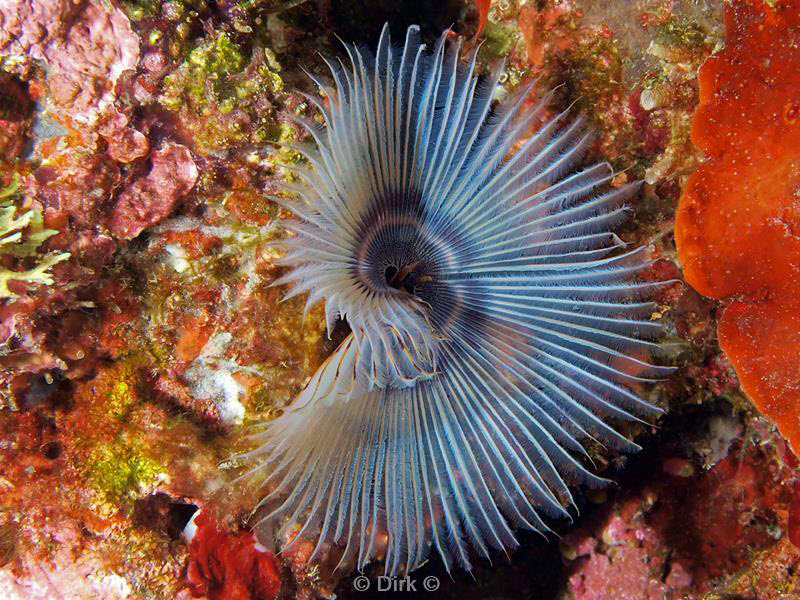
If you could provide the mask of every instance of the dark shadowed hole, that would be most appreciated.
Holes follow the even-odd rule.
[[[30,384],[25,391],[20,394],[20,408],[24,410],[30,410],[49,402],[53,402],[63,395],[69,385],[68,381],[61,375],[59,371],[55,370],[54,371],[39,375],[30,380]]]
[[[477,12],[472,3],[461,0],[329,0],[330,14],[334,23],[334,29],[341,38],[350,42],[361,42],[374,48],[384,23],[389,23],[393,41],[398,44],[404,40],[408,26],[414,24],[421,26],[423,39],[427,43],[433,43],[444,30],[451,27],[456,31],[467,36],[473,35],[477,24]]]
[[[60,442],[56,441],[46,443],[43,447],[43,453],[46,458],[53,460],[59,458],[62,452],[62,446]]]
[[[325,335],[320,345],[318,357],[323,361],[333,353],[336,349],[347,337],[351,332],[351,328],[345,319],[337,318],[334,324],[330,339]]]
[[[417,278],[417,274],[413,270],[409,270],[406,266],[400,272],[395,265],[390,265],[386,267],[384,274],[385,280],[388,286],[394,289],[403,290],[410,294],[414,295]]]
[[[198,506],[191,503],[186,503],[173,500],[169,495],[160,492],[135,501],[132,518],[134,525],[138,527],[164,533],[171,539],[178,539],[194,513],[198,510]]]
[[[398,271],[397,267],[393,265],[390,265],[386,267],[384,275],[387,284],[394,289],[401,289],[402,285],[402,280],[398,276]]]
[[[193,504],[179,503],[172,503],[170,510],[170,525],[172,526],[168,532],[177,532],[175,538],[179,537],[192,517],[197,511],[199,507]]]

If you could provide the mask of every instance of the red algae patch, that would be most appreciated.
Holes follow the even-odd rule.
[[[795,449],[800,449],[800,364],[796,358],[800,352],[800,189],[800,125],[797,118],[800,101],[800,50],[797,33],[800,22],[800,3],[795,0],[772,2],[738,0],[726,8],[727,48],[710,58],[699,71],[700,102],[692,124],[692,140],[709,158],[689,179],[678,209],[675,237],[686,280],[703,295],[730,301],[717,327],[721,346],[730,357],[744,389],[759,409],[776,423]]]
[[[188,585],[192,597],[204,597],[210,600],[272,600],[278,597],[281,587],[281,580],[279,563],[273,554],[258,545],[252,532],[230,533],[220,530],[212,518],[205,513],[201,513],[192,520],[196,530],[189,546],[189,562],[187,572]]]

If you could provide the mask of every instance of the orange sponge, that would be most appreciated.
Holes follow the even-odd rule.
[[[692,125],[692,141],[706,153],[708,160],[689,179],[678,209],[675,234],[678,251],[687,281],[704,295],[730,301],[718,325],[720,344],[732,361],[745,391],[764,414],[774,420],[796,451],[800,450],[800,1],[733,0],[726,10],[727,48],[708,59],[699,72],[700,100]]]

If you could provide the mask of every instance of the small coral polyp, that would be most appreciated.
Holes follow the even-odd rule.
[[[339,559],[339,565],[362,568],[371,560],[384,559],[386,574],[394,575],[421,566],[434,546],[449,571],[455,564],[470,570],[470,547],[480,555],[516,548],[515,527],[547,532],[546,516],[567,517],[573,503],[569,484],[601,486],[608,482],[589,471],[582,441],[588,437],[627,452],[639,448],[607,423],[607,419],[634,420],[661,413],[632,390],[671,371],[646,360],[659,346],[660,325],[649,319],[657,306],[645,298],[662,284],[636,279],[650,266],[642,249],[628,251],[611,229],[625,218],[626,204],[637,192],[638,184],[610,187],[614,174],[607,164],[580,166],[593,140],[582,119],[563,113],[547,120],[549,95],[531,104],[532,84],[503,105],[494,104],[501,69],[482,79],[476,74],[476,53],[461,61],[461,40],[449,44],[445,33],[430,50],[420,43],[418,27],[410,27],[403,47],[393,46],[385,27],[375,55],[345,44],[350,64],[327,60],[334,82],[332,89],[316,80],[331,104],[310,98],[325,117],[326,127],[300,120],[316,144],[296,148],[308,158],[309,168],[299,167],[295,201],[278,200],[296,213],[283,263],[291,268],[279,282],[293,284],[290,295],[308,293],[308,306],[324,300],[329,332],[338,319],[346,319],[352,331],[284,413],[252,437],[257,448],[243,457],[250,467],[243,477],[263,493],[259,533],[287,540],[285,551],[299,540],[316,540],[309,560]]]

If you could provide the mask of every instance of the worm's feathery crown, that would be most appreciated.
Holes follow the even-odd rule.
[[[359,568],[385,550],[386,573],[393,574],[421,565],[435,545],[449,570],[454,561],[469,569],[468,546],[487,556],[490,548],[515,548],[514,525],[546,532],[540,513],[564,516],[572,499],[566,482],[603,485],[583,464],[581,439],[588,437],[627,451],[637,447],[604,422],[606,418],[631,419],[660,412],[629,389],[670,371],[644,362],[661,328],[649,319],[656,305],[639,300],[657,285],[632,280],[647,266],[640,251],[613,253],[624,245],[610,230],[624,218],[624,205],[637,188],[633,184],[604,191],[614,176],[607,164],[578,168],[591,140],[582,119],[561,114],[543,123],[532,137],[524,138],[544,116],[548,96],[529,107],[529,88],[505,105],[493,106],[499,70],[482,80],[475,75],[475,53],[462,63],[459,42],[446,45],[444,34],[430,52],[420,43],[418,28],[410,27],[403,48],[392,47],[385,27],[375,54],[345,44],[350,63],[328,61],[335,89],[326,89],[329,107],[310,97],[324,115],[326,127],[300,120],[316,143],[303,149],[311,166],[299,171],[305,183],[294,188],[301,200],[288,204],[302,221],[294,224],[283,262],[293,268],[279,281],[293,285],[290,295],[308,293],[308,306],[324,299],[329,331],[336,317],[346,318],[353,332],[319,370],[285,413],[254,436],[260,447],[248,455],[251,476],[269,492],[260,505],[271,507],[266,520],[286,517],[284,528],[300,527],[296,538],[316,538],[315,558],[335,544],[343,547],[342,564],[355,560]]]

